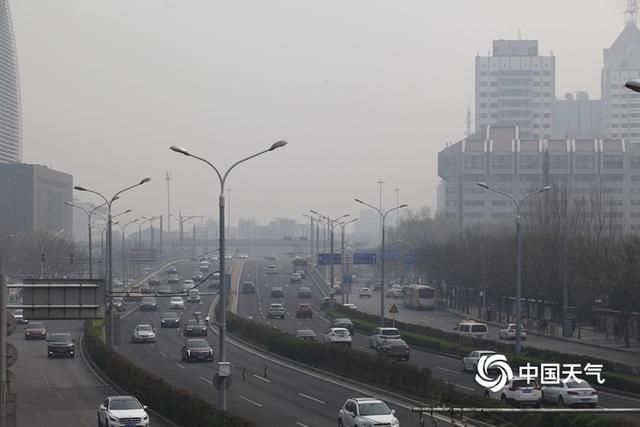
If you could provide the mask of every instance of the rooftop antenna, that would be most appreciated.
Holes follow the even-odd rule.
[[[466,118],[464,122],[466,126],[466,135],[468,138],[471,134],[471,122],[472,124],[471,115],[470,107],[467,107],[467,109]]]
[[[637,22],[638,6],[636,0],[627,0],[627,6],[625,12],[625,25],[632,25],[637,26]]]
[[[517,40],[522,40],[521,31],[521,29],[518,29]]]

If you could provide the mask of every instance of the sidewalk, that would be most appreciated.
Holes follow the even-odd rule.
[[[612,336],[607,337],[601,332],[594,331],[593,327],[576,327],[573,337],[561,337],[561,331],[562,325],[553,323],[548,327],[552,331],[558,331],[558,333],[542,333],[533,327],[527,327],[527,333],[529,336],[534,335],[540,337],[579,344],[604,349],[609,349],[617,351],[622,351],[640,354],[640,344],[632,336],[630,339],[630,347],[626,348],[623,340],[616,341]],[[451,308],[444,309],[446,311],[462,318],[469,318],[476,319],[500,329],[505,324],[492,321],[481,320],[474,316],[471,313],[477,313],[478,309],[475,305],[469,308],[469,313]],[[530,319],[524,319],[526,325]],[[515,322],[512,318],[510,322]]]

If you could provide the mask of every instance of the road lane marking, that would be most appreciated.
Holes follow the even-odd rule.
[[[159,353],[162,357],[167,358],[167,355],[164,353],[160,351],[159,352]]]
[[[82,419],[81,420],[82,422],[85,426],[90,427],[91,427],[91,423],[90,425],[86,420]]]
[[[47,387],[50,387],[50,384],[46,376],[43,376],[44,381]]]
[[[199,378],[203,381],[209,384],[213,384],[214,383],[210,380],[204,377],[200,376]]]
[[[253,378],[254,377],[264,382],[271,383],[271,382],[272,381],[267,378],[262,377],[256,374],[253,374]]]
[[[307,425],[300,422],[296,422],[296,426],[297,425],[300,427],[308,427]]]
[[[448,383],[456,387],[461,388],[470,391],[475,391],[475,389],[470,387],[464,386],[458,384],[452,383]]]
[[[635,398],[623,395],[616,394],[607,392],[605,392],[598,390],[599,395],[600,394],[607,395],[612,397],[624,399],[636,402],[640,402],[640,399]]]
[[[327,403],[321,400],[305,394],[303,393],[298,393],[299,396],[303,397],[321,404],[324,404]]]
[[[240,398],[258,407],[262,407],[263,405],[257,402],[243,396],[244,395],[239,395]]]
[[[462,373],[459,371],[457,371],[445,368],[440,367],[436,367],[436,369],[447,372],[459,375]]]
[[[186,370],[186,367],[176,362],[176,365],[181,368]]]

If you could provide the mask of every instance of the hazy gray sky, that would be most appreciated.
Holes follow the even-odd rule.
[[[540,52],[556,54],[557,94],[586,89],[593,99],[599,97],[603,48],[609,47],[623,28],[626,0],[330,0],[316,1],[292,0],[216,1],[208,0],[11,0],[19,59],[23,108],[24,162],[44,164],[73,175],[74,183],[111,194],[148,175],[154,180],[121,199],[115,210],[133,208],[136,216],[166,214],[166,171],[172,172],[172,211],[217,217],[218,182],[209,166],[169,151],[169,145],[182,145],[222,168],[283,138],[290,145],[243,165],[230,174],[232,219],[254,217],[261,223],[279,215],[299,219],[310,208],[333,216],[359,213],[354,197],[378,204],[378,179],[384,179],[385,206],[395,206],[395,187],[401,188],[401,201],[415,208],[425,205],[435,206],[437,181],[436,154],[448,142],[464,137],[466,107],[474,103],[474,55],[488,55],[493,39],[515,39],[520,28],[523,38],[540,40]]]

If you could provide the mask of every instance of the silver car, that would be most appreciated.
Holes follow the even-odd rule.
[[[561,381],[557,384],[548,384],[542,386],[542,399],[547,402],[557,403],[561,406],[585,406],[593,408],[597,406],[598,402],[598,392],[586,381],[569,381],[565,382]]]
[[[154,330],[152,326],[148,324],[140,324],[135,327],[132,334],[132,342],[137,343],[152,342],[156,342],[156,335]]]

